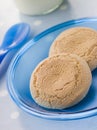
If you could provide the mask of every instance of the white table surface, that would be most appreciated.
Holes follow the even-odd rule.
[[[97,16],[97,0],[64,0],[67,1],[63,3],[61,7],[52,13],[44,16],[27,16],[19,13],[15,6],[13,2],[15,0],[3,0],[1,1],[0,2],[0,43],[2,42],[3,36],[5,32],[11,25],[21,21],[29,23],[31,25],[33,33],[33,37],[34,36],[46,29],[54,25],[68,20],[80,18],[85,17]],[[7,130],[5,129],[12,130],[83,130],[97,130],[97,116],[96,116],[89,118],[79,120],[63,121],[55,121],[43,119],[37,117],[31,116],[18,108],[14,102],[13,102],[8,93],[6,87],[6,74],[2,77],[0,77],[0,130]]]

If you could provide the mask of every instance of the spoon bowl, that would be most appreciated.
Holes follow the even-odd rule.
[[[4,74],[4,72],[7,68],[13,56],[17,51],[17,50],[23,46],[25,42],[26,43],[30,38],[31,36],[31,30],[29,24],[25,23],[20,23],[16,24],[9,28],[5,35],[2,43],[0,47],[0,77],[3,72]]]

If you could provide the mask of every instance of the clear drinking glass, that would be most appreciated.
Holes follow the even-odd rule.
[[[14,0],[17,7],[20,11],[21,12],[28,15],[39,15],[46,14],[51,12],[60,6],[63,1],[64,0]]]

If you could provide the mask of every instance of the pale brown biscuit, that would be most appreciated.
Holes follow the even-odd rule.
[[[60,34],[55,40],[52,45],[50,49],[49,56],[51,56],[61,53],[71,53],[79,55],[79,56],[84,58],[87,62],[91,70],[95,69],[97,66],[97,32],[94,30],[89,28],[81,27],[75,27],[77,28],[72,28],[65,31]]]
[[[91,72],[89,67],[85,60],[74,54],[62,54],[60,55],[56,55],[48,58],[41,62],[36,68],[32,74],[30,82],[30,91],[32,96],[36,103],[37,103],[41,106],[48,108],[57,109],[61,109],[66,108],[72,106],[76,104],[83,99],[86,95],[90,87],[92,77],[91,76]]]

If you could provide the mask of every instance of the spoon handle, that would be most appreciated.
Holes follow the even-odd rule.
[[[5,56],[7,55],[8,51],[6,51],[0,50],[0,64],[1,64]]]

